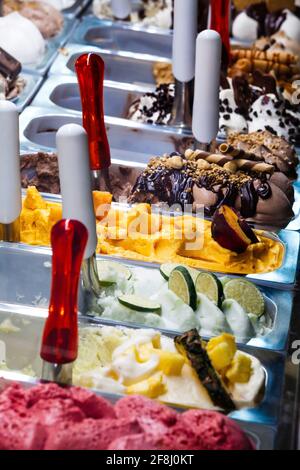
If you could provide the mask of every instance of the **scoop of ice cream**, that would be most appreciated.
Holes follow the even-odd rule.
[[[300,42],[289,38],[287,34],[283,31],[280,31],[269,37],[264,37],[257,39],[253,45],[254,49],[258,49],[264,51],[268,50],[271,51],[276,51],[280,52],[283,51],[300,56]]]
[[[242,114],[240,109],[235,102],[234,91],[232,88],[220,90],[219,98],[220,102],[219,113],[219,128],[221,132],[237,132],[235,131],[243,132],[247,132],[247,122],[245,118]]]
[[[12,12],[17,11],[23,16],[34,23],[42,34],[45,39],[50,38],[58,34],[61,30],[63,26],[63,17],[61,13],[47,2],[31,1],[10,0],[5,3],[4,8],[4,13],[8,14]]]
[[[76,0],[38,0],[41,2],[46,3],[59,10],[61,10],[69,8],[73,6]]]
[[[246,12],[244,11],[237,15],[233,22],[232,27],[232,32],[234,37],[242,41],[253,41],[257,39],[258,33],[258,22],[254,19],[248,16]]]
[[[145,11],[144,12],[145,17],[141,23],[146,26],[154,26],[165,29],[170,29],[172,26],[173,2],[172,0],[143,0],[144,6]]]
[[[266,21],[266,34],[269,35],[279,30],[285,32],[288,37],[300,43],[300,20],[294,13],[287,9],[285,9],[278,13],[274,13],[267,16]]]
[[[175,411],[157,402],[155,402],[147,398],[140,396],[127,396],[118,401],[115,406],[117,417],[121,416],[125,418],[126,417],[133,417],[138,418],[142,416],[149,419],[156,420],[160,422],[166,426],[171,426],[175,424],[177,420],[177,415]]]
[[[294,146],[288,143],[288,141],[282,137],[276,136],[272,133],[268,131],[260,131],[246,134],[239,133],[235,134],[230,134],[227,141],[233,148],[247,152],[255,156],[256,159],[264,161],[268,164],[274,165],[276,171],[272,177],[282,175],[283,178],[285,174],[289,178],[296,178],[296,168],[299,162]]]
[[[281,138],[274,137],[273,147],[270,143],[272,133],[257,133],[257,141],[254,134],[247,142],[247,133],[244,142],[243,134],[233,135],[228,141],[228,153],[199,153],[188,150],[184,156],[176,156],[153,158],[146,169],[138,179],[134,187],[129,202],[136,202],[154,203],[165,202],[170,206],[174,204],[193,204],[193,209],[204,207],[206,215],[212,216],[217,208],[222,204],[228,204],[236,207],[245,218],[261,223],[266,222],[268,226],[272,217],[274,223],[285,227],[293,216],[292,206],[294,201],[292,189],[288,179],[284,174],[271,182],[269,177],[275,170],[281,175],[279,168],[284,169],[288,175],[294,174],[297,163],[294,152],[285,141],[280,149]],[[285,153],[286,147],[290,152]]]
[[[165,84],[157,87],[155,91],[151,93],[147,93],[144,95],[130,106],[128,114],[129,119],[143,123],[156,124],[168,124],[171,118],[171,114],[174,100],[175,88],[174,84]]]
[[[294,107],[287,102],[282,101],[272,94],[268,94],[260,97],[253,103],[249,111],[248,128],[249,132],[254,132],[260,130],[268,130],[273,134],[283,137],[290,141],[296,141],[299,139],[300,121],[300,112],[294,105]]]
[[[183,413],[180,417],[179,422],[185,426],[190,428],[198,440],[198,445],[204,450],[210,450],[214,449],[221,450],[253,450],[253,445],[237,425],[228,418],[215,412],[198,410],[190,410]]]
[[[280,187],[270,181],[267,183],[267,187],[260,181],[254,181],[254,188],[263,196],[265,188],[268,192],[268,198],[260,197],[258,199],[255,217],[249,217],[249,221],[255,222],[259,224],[263,224],[267,227],[281,226],[286,227],[294,216],[291,201]],[[241,198],[238,196],[235,203],[235,208],[240,211],[241,209]],[[276,216],[276,222],[274,223],[275,218]]]
[[[52,383],[39,385],[26,389],[15,383],[0,393],[0,449],[6,450],[125,450],[194,449],[203,449],[203,441],[208,449],[241,449],[243,444],[245,450],[251,448],[248,438],[236,424],[216,413],[209,415],[214,421],[213,432],[205,428],[205,416],[191,415],[194,419],[193,430],[189,431],[186,422],[190,417],[181,416],[165,406],[154,403],[150,400],[142,397],[128,397],[122,400],[123,404],[113,406],[106,400],[86,390],[75,387],[64,388]],[[198,436],[201,426],[205,431],[205,437],[201,440]],[[185,440],[188,433],[191,439],[189,443]],[[130,409],[134,415],[130,417]],[[177,425],[182,420],[181,426]],[[118,408],[116,414],[114,408]]]
[[[45,42],[38,28],[29,20],[18,13],[16,12],[0,18],[0,46],[24,65],[33,65],[39,63],[42,59],[45,52]]]
[[[40,152],[30,154],[23,154],[21,157],[21,182],[23,189],[33,185],[41,192],[56,194],[60,194],[60,187],[58,163],[56,154]],[[138,175],[141,173],[141,169],[127,166],[113,164],[110,168],[109,172],[111,189],[115,201],[126,199],[129,195]],[[101,178],[100,185],[100,190],[106,191],[105,183]]]

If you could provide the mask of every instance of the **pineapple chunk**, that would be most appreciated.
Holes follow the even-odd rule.
[[[161,372],[158,372],[148,379],[142,381],[127,387],[125,392],[130,395],[142,395],[152,399],[156,398],[165,393],[166,393],[167,389],[166,385],[163,381],[163,376]]]
[[[220,371],[226,367],[230,366],[231,363],[237,350],[235,342],[235,337],[227,333],[223,333],[223,334],[217,337],[211,339],[207,344],[207,352],[212,363],[214,367],[217,371]]]
[[[160,333],[156,333],[152,338],[152,342],[153,348],[158,349],[162,348],[161,347],[161,335]]]
[[[23,202],[23,207],[27,209],[33,210],[38,209],[46,209],[47,205],[47,203],[45,202],[35,186],[29,186],[27,189],[26,195]]]
[[[159,350],[160,351],[157,351],[160,359],[158,367],[158,369],[162,371],[165,375],[170,376],[179,376],[181,373],[183,366],[185,362],[185,358],[181,354],[174,352],[167,351],[163,351]]]
[[[151,355],[157,353],[154,350],[152,342],[150,343],[146,343],[138,345],[134,347],[134,351],[136,360],[139,363],[143,363],[149,361]]]
[[[232,383],[248,383],[251,375],[251,358],[241,353],[238,353],[234,358],[229,368],[226,373],[226,378]]]

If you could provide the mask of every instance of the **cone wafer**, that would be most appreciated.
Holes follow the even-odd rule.
[[[239,170],[247,172],[267,173],[272,174],[274,171],[274,167],[275,166],[260,162],[255,162],[243,159],[236,159],[238,160],[234,160],[234,162],[238,169]]]
[[[239,70],[246,73],[250,73],[257,70],[263,73],[267,73],[271,71],[275,72],[279,77],[283,77],[290,76],[293,72],[291,67],[283,64],[275,63],[268,61],[261,60],[255,59],[257,60],[252,60],[244,58],[245,59],[240,59],[233,65],[231,70]]]
[[[269,61],[286,65],[294,64],[297,63],[297,56],[288,52],[282,51],[264,51],[256,49],[244,49],[236,49],[232,50],[232,58],[234,61],[246,58],[246,59],[255,60],[255,59],[260,60]]]
[[[210,153],[198,150],[195,151],[187,150],[185,154],[185,155],[187,159],[196,161],[200,160],[204,160],[208,162],[209,163],[213,163],[218,165],[219,166],[223,166],[227,163],[232,161],[233,157],[229,155],[223,156],[225,155],[219,154],[210,154]]]
[[[228,156],[226,157],[231,156],[234,158],[242,158],[248,160],[254,161],[261,160],[258,156],[254,154],[241,149],[237,148],[226,143],[222,143],[219,147],[219,151],[223,154],[225,154]]]

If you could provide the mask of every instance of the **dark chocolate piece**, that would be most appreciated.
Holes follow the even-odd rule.
[[[16,79],[20,73],[22,68],[21,63],[18,61],[4,50],[5,49],[0,48],[0,72],[5,78],[10,80],[12,81]]]

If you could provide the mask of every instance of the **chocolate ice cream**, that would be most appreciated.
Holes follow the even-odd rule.
[[[21,155],[21,179],[22,187],[26,188],[29,186],[36,186],[39,191],[49,193],[60,194],[60,190],[59,173],[57,157],[55,154],[39,152],[37,153],[27,154]],[[128,197],[134,184],[142,169],[127,166],[113,164],[110,168],[110,179],[114,200],[118,202],[121,197],[126,198]],[[102,182],[103,184],[100,189],[105,191],[104,182]]]
[[[239,146],[238,139],[231,141],[233,145],[213,154],[200,151],[187,150],[184,155],[175,153],[161,157],[152,158],[147,168],[137,180],[129,200],[131,202],[145,202],[154,204],[167,203],[170,207],[174,204],[180,204],[183,210],[186,204],[192,204],[194,210],[203,205],[206,215],[212,216],[218,207],[223,204],[230,205],[239,211],[243,217],[249,221],[269,227],[285,227],[293,217],[293,188],[287,176],[277,170],[281,165],[286,169],[291,169],[287,162],[280,159],[281,155],[270,155],[271,149],[265,151],[266,155],[256,147],[249,145]],[[253,153],[249,152],[253,147]],[[266,163],[268,159],[271,163]]]

